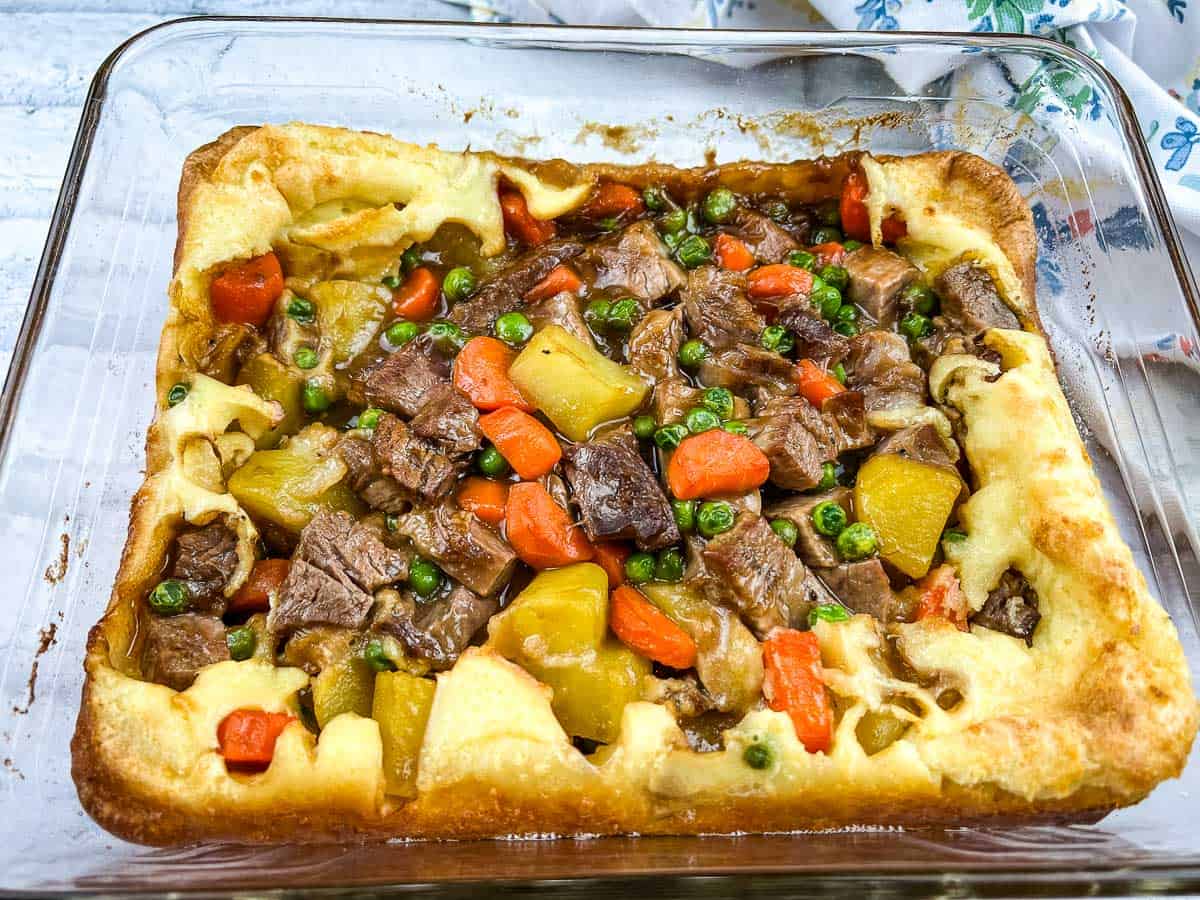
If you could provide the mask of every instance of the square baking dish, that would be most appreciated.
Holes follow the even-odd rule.
[[[1196,291],[1128,104],[1110,75],[1071,48],[1037,38],[911,34],[644,30],[353,21],[200,18],[153,27],[114,51],[93,83],[0,407],[0,546],[4,547],[0,690],[0,886],[15,893],[124,893],[159,890],[270,892],[302,887],[349,893],[430,888],[451,897],[499,881],[510,891],[628,894],[656,875],[655,892],[821,893],[838,890],[905,896],[934,890],[992,894],[1172,893],[1200,890],[1200,836],[1194,816],[1200,794],[1200,748],[1180,779],[1167,782],[1142,804],[1089,825],[931,831],[861,830],[816,834],[294,847],[209,846],[155,851],[121,842],[96,827],[79,808],[70,774],[69,742],[79,701],[86,634],[107,603],[125,537],[129,501],[142,479],[144,432],[153,410],[154,367],[175,238],[175,193],[184,156],[234,125],[298,120],[382,131],[413,141],[579,161],[787,160],[862,147],[881,154],[964,148],[1005,167],[1034,207],[1040,244],[1039,303],[1067,393],[1126,541],[1180,632],[1195,683],[1200,683],[1198,521],[1200,445],[1183,426],[1200,418]],[[1028,117],[1010,98],[1030,78],[1068,80],[1089,97],[1087,120]],[[887,72],[948,70],[965,61],[988,77],[944,77],[917,95],[899,88]]]

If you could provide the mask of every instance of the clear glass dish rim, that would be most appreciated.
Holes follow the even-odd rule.
[[[345,26],[385,27],[433,38],[478,39],[520,45],[602,46],[669,53],[673,48],[711,46],[714,51],[780,49],[841,52],[906,44],[939,44],[984,49],[1025,49],[1081,67],[1106,88],[1115,101],[1115,119],[1129,148],[1133,170],[1171,260],[1191,322],[1200,330],[1200,295],[1131,103],[1121,85],[1098,61],[1068,45],[1037,35],[996,33],[882,32],[551,25],[381,18],[203,15],[168,19],[137,32],[116,47],[99,66],[89,86],[23,319],[0,393],[0,467],[7,459],[12,427],[58,269],[114,71],[135,49],[160,33],[225,24],[232,27]],[[828,896],[829,892],[867,889],[883,897],[909,897],[935,889],[970,887],[974,893],[999,896],[1018,881],[1056,894],[1116,896],[1131,893],[1200,893],[1200,859],[1135,862],[1124,861],[1058,868],[1013,864],[886,868],[854,874],[833,870],[707,868],[694,874],[675,871],[583,874],[565,880],[615,894],[654,879],[658,890],[704,881],[700,896],[748,878],[770,880],[769,891],[782,888],[800,895]],[[506,893],[553,893],[564,880],[533,877],[486,882],[472,880],[256,890],[255,895],[284,897],[303,889],[305,896],[382,895],[424,887],[462,897],[485,886],[502,885]],[[226,888],[173,886],[171,893],[225,894]],[[106,896],[142,896],[146,890],[99,890]],[[79,896],[94,893],[86,889],[60,895]]]

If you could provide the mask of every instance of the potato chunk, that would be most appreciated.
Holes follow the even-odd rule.
[[[379,673],[375,676],[371,715],[378,724],[382,743],[385,789],[388,794],[404,797],[415,797],[419,755],[436,688],[434,681],[400,671]]]
[[[381,326],[390,308],[391,293],[381,285],[371,285],[355,281],[334,280],[316,283],[308,295],[317,307],[322,343],[330,348],[333,364],[339,365],[351,359],[368,347]]]
[[[316,719],[321,728],[337,715],[346,712],[353,712],[365,717],[371,716],[374,674],[363,657],[357,654],[350,654],[322,670],[312,683],[313,708]]]

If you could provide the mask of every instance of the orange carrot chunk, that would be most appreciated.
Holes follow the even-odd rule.
[[[623,584],[612,592],[610,602],[610,628],[622,642],[639,654],[667,666],[678,669],[688,669],[696,664],[697,647],[692,637],[653,605],[637,589]]]
[[[817,366],[812,360],[803,359],[798,362],[795,372],[795,378],[802,396],[819,409],[823,406],[824,401],[846,390],[844,386],[834,377]]]
[[[413,321],[427,321],[433,317],[437,308],[440,285],[436,275],[427,267],[418,267],[411,272],[400,287],[393,291],[393,311],[397,316]]]
[[[607,576],[610,588],[625,582],[624,564],[631,552],[628,545],[620,542],[609,541],[594,543],[594,561],[603,568]]]
[[[480,336],[468,341],[455,359],[453,371],[453,385],[472,402],[476,408],[482,410],[494,410],[508,405],[527,412],[532,409],[507,374],[516,354],[505,344],[495,338]]]
[[[848,237],[867,244],[872,240],[869,214],[865,202],[869,189],[865,176],[861,171],[851,171],[844,182],[840,202],[840,211],[843,233]],[[886,243],[893,243],[908,234],[905,222],[894,215],[889,215],[881,223],[882,240]]]
[[[553,238],[558,233],[554,222],[539,220],[530,213],[523,195],[516,191],[501,191],[500,200],[505,230],[519,241],[529,246],[537,246]]]
[[[684,500],[728,494],[740,494],[758,488],[767,480],[770,469],[769,459],[748,438],[719,429],[713,429],[684,439],[675,450],[668,465],[667,480],[672,493],[677,499]]]
[[[507,538],[518,556],[534,569],[547,569],[590,560],[594,551],[580,527],[562,507],[558,505],[542,485],[528,480],[512,486],[509,491],[505,512]]]
[[[755,261],[754,256],[744,242],[733,236],[722,232],[716,237],[715,246],[716,255],[721,267],[734,271],[744,271],[751,268]]]
[[[915,617],[919,620],[930,618],[942,618],[952,623],[961,631],[968,631],[969,606],[954,569],[949,565],[942,565],[927,574],[916,586],[921,595]]]
[[[810,252],[817,256],[817,266],[834,265],[841,265],[845,257],[846,253],[844,246],[837,242],[828,242],[810,247]]]
[[[268,253],[230,267],[214,278],[210,286],[210,298],[213,314],[219,321],[243,323],[261,327],[265,323],[284,288],[283,273],[278,259],[274,253]]]
[[[266,766],[272,761],[275,745],[278,737],[284,729],[296,717],[283,713],[270,713],[254,709],[241,709],[231,712],[218,724],[217,737],[221,753],[228,764],[251,766]]]
[[[264,559],[256,562],[246,581],[230,599],[227,611],[233,613],[267,611],[270,607],[271,598],[275,597],[286,578],[290,568],[290,561],[286,559]]]
[[[759,299],[784,296],[797,293],[806,294],[810,292],[813,284],[813,274],[806,269],[786,264],[774,264],[760,267],[750,272],[747,278],[749,297]]]
[[[552,432],[534,417],[514,406],[505,406],[479,418],[479,428],[523,480],[532,480],[549,473],[561,458],[561,449]]]
[[[494,526],[498,525],[503,521],[509,487],[507,483],[477,476],[471,476],[464,479],[457,492],[456,499],[459,507],[472,513],[484,522]]]
[[[763,691],[771,709],[788,713],[797,736],[809,752],[829,751],[832,743],[833,727],[833,708],[823,680],[819,643],[815,633],[778,628],[763,644],[764,677]]]
[[[577,293],[583,286],[583,282],[572,268],[566,265],[558,265],[523,296],[527,303],[535,303],[552,297],[562,292]]]
[[[589,218],[615,217],[625,214],[632,216],[640,215],[645,207],[640,193],[630,186],[614,182],[601,182],[581,210],[582,215]]]

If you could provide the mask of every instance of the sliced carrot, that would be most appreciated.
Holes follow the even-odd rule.
[[[456,499],[459,507],[472,513],[484,522],[494,526],[498,525],[503,521],[509,487],[507,483],[477,476],[471,476],[463,480],[457,492]]]
[[[539,220],[530,213],[523,195],[516,191],[501,191],[500,200],[505,230],[521,242],[529,246],[537,246],[554,237],[557,231],[554,221]]]
[[[624,564],[631,552],[630,548],[625,543],[609,541],[594,543],[594,561],[603,568],[608,577],[609,587],[614,587],[624,582],[625,578]]]
[[[771,709],[786,712],[792,721],[797,737],[809,752],[829,751],[833,735],[833,707],[823,680],[819,642],[814,632],[802,632],[790,629],[777,629],[763,644],[764,677],[763,691]]]
[[[848,237],[866,243],[871,242],[870,216],[865,203],[869,188],[864,174],[857,170],[851,172],[844,181],[840,202],[840,212],[843,233]],[[881,223],[882,240],[886,243],[893,243],[907,235],[907,227],[905,222],[894,215],[888,215]]]
[[[533,410],[507,375],[516,353],[500,340],[480,335],[468,341],[455,359],[453,370],[453,382],[455,387],[470,400],[478,410],[494,410],[506,406],[512,406],[525,411]]]
[[[229,714],[218,724],[217,737],[220,750],[227,763],[238,765],[265,766],[271,762],[277,739],[284,729],[296,717],[283,713],[271,713],[255,709],[238,709]]]
[[[722,232],[715,239],[715,250],[717,258],[722,268],[735,271],[744,271],[754,266],[755,258],[744,242],[733,236]]]
[[[610,628],[622,642],[641,655],[674,669],[688,669],[695,665],[698,647],[692,637],[653,605],[637,589],[623,584],[612,592],[610,602]]]
[[[537,419],[514,406],[505,406],[479,418],[479,428],[523,480],[532,480],[549,473],[558,462],[562,455],[561,448],[552,432]]]
[[[846,390],[844,386],[834,377],[820,368],[812,360],[804,359],[799,361],[795,370],[795,378],[801,395],[817,408],[821,408],[825,400]]]
[[[558,505],[542,485],[536,482],[527,481],[513,485],[509,491],[505,512],[507,538],[519,557],[527,564],[536,569],[552,568],[589,560],[593,555],[593,549],[579,525],[573,521],[565,509]]]
[[[566,265],[559,265],[524,295],[525,302],[535,303],[552,297],[562,292],[576,293],[585,285],[572,268]]]
[[[601,182],[581,210],[582,215],[589,218],[617,217],[626,214],[633,216],[640,215],[645,207],[640,193],[630,186],[614,182]]]
[[[952,623],[961,631],[968,631],[969,606],[954,569],[949,565],[942,565],[927,574],[916,586],[921,593],[916,614],[918,620],[935,617],[944,619]]]
[[[817,263],[819,266],[830,265],[840,265],[844,260],[846,253],[844,246],[840,243],[836,242],[829,242],[813,246],[809,249],[817,258]]]
[[[773,264],[760,267],[750,272],[747,278],[749,297],[758,299],[783,296],[799,293],[806,294],[811,291],[813,283],[813,274],[806,269],[786,264]]]
[[[392,304],[395,315],[412,321],[427,321],[433,317],[437,309],[440,284],[436,275],[427,267],[418,267],[411,272],[400,287],[394,290]]]
[[[672,493],[677,499],[684,500],[728,494],[741,494],[759,487],[767,480],[770,469],[769,459],[748,438],[719,429],[714,429],[684,438],[672,455],[667,470],[667,480]]]
[[[265,559],[255,563],[246,581],[229,601],[227,611],[233,613],[267,611],[270,607],[271,600],[277,595],[288,574],[290,567],[290,561],[286,559]]]
[[[269,318],[275,303],[283,291],[284,285],[282,270],[277,256],[272,252],[248,260],[230,267],[214,278],[210,286],[210,298],[213,314],[219,321],[243,323],[260,326]]]

